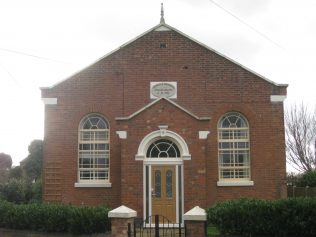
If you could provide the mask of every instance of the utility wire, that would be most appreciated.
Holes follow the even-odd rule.
[[[14,82],[15,83],[19,86],[20,84],[19,83],[9,70],[0,62],[0,66],[9,76]]]
[[[35,58],[43,60],[51,61],[59,63],[66,63],[68,62],[64,62],[62,61],[53,59],[44,57],[31,54],[22,52],[20,51],[13,50],[4,48],[0,48],[1,51],[4,51],[12,53],[26,56]]]
[[[263,33],[259,31],[255,28],[237,16],[220,5],[214,1],[213,0],[209,0],[210,2],[219,8],[227,13],[240,22],[245,25],[252,30],[268,41],[272,43],[276,46],[284,50],[284,48],[279,44],[273,40]]]

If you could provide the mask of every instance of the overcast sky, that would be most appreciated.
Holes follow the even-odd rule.
[[[44,106],[41,100],[40,87],[53,85],[93,62],[128,41],[158,24],[160,17],[160,0],[109,1],[101,0],[0,0],[0,151],[11,155],[15,166],[28,155],[28,145],[33,139],[43,139]],[[164,0],[166,23],[256,72],[275,82],[289,84],[286,106],[303,101],[311,106],[316,103],[316,59],[316,0],[310,0],[178,0]]]

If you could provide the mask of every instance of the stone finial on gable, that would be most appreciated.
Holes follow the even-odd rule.
[[[163,3],[161,3],[161,13],[160,24],[165,24],[164,16],[164,12]]]

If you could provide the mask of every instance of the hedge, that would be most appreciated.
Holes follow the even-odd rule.
[[[208,221],[211,224],[215,225],[219,230],[221,234],[228,235],[255,236],[316,236],[316,198],[291,198],[285,199],[271,201],[254,199],[243,199],[221,202],[207,209]]]
[[[84,206],[80,207],[68,205],[56,204],[40,204],[36,203],[32,204],[15,204],[5,201],[0,201],[0,227],[14,229],[33,230],[47,232],[68,232],[74,234],[80,234],[103,233],[110,230],[110,222],[108,218],[108,214],[109,208],[105,206],[91,207]]]

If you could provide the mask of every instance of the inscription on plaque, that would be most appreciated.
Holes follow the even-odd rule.
[[[151,98],[160,98],[162,97],[167,98],[176,98],[176,82],[151,82]]]

